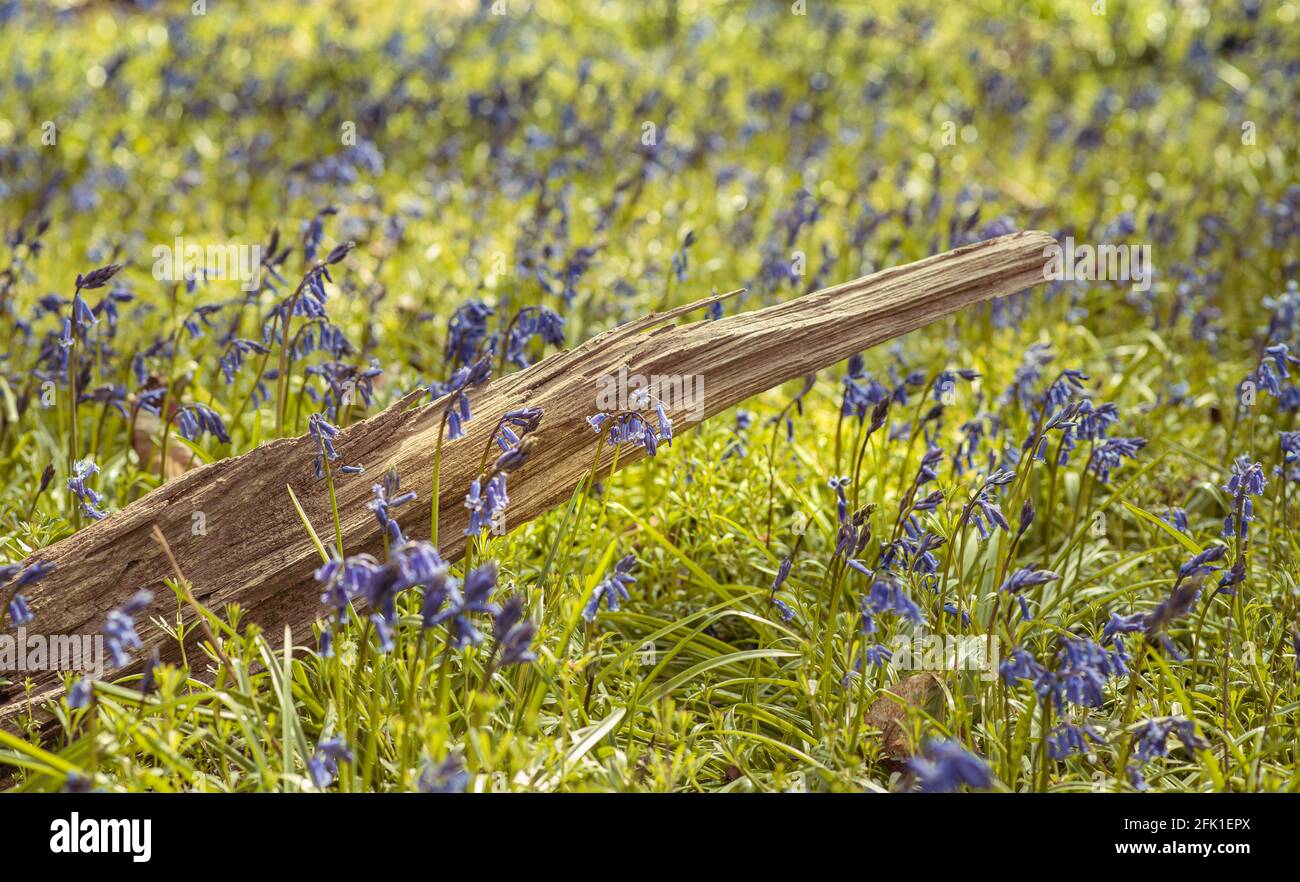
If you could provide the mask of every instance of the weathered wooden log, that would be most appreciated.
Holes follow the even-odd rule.
[[[535,518],[565,500],[592,465],[599,439],[585,419],[596,412],[597,381],[626,368],[630,374],[703,377],[703,408],[669,411],[677,433],[762,391],[823,368],[979,301],[1023,290],[1041,282],[1047,233],[1022,232],[958,249],[748,313],[681,325],[667,325],[690,308],[644,317],[471,392],[474,414],[463,438],[444,445],[440,496],[439,549],[450,560],[461,556],[469,514],[462,503],[500,416],[510,409],[533,405],[545,409],[531,458],[510,480],[509,527]],[[27,592],[35,620],[28,630],[45,634],[92,634],[101,629],[106,613],[143,587],[168,597],[162,581],[173,572],[152,528],[161,528],[198,602],[219,612],[228,603],[239,602],[245,622],[255,622],[276,638],[288,624],[302,640],[321,607],[313,573],[321,561],[292,504],[286,485],[292,488],[324,542],[333,532],[325,484],[312,473],[317,442],[305,436],[271,441],[250,452],[189,471],[75,535],[37,552],[32,558],[55,564],[55,570]],[[428,493],[433,477],[433,454],[446,399],[424,405],[416,392],[376,415],[343,430],[336,442],[340,464],[363,463],[367,474],[336,481],[343,536],[348,553],[380,550],[380,529],[367,505],[373,481],[389,467],[398,469],[404,489],[416,489],[421,499],[399,512],[404,531],[415,538],[429,538]],[[176,642],[150,625],[141,625],[141,638],[166,661],[181,657]],[[53,672],[31,672],[37,701],[57,693],[62,684]],[[0,698],[0,720],[14,712],[22,693]],[[627,447],[619,452],[619,468],[645,455]],[[602,464],[608,468],[614,448],[606,448]],[[192,529],[199,512],[206,532]]]

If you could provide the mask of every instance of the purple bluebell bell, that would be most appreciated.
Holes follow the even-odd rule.
[[[470,519],[464,533],[467,537],[479,535],[486,529],[490,529],[499,516],[498,512],[504,512],[509,502],[507,491],[507,477],[503,471],[488,478],[475,478],[471,484],[464,503],[470,514]]]
[[[314,461],[314,471],[317,477],[324,477],[324,464],[326,460],[333,461],[337,459],[338,455],[333,443],[339,433],[339,429],[330,423],[320,413],[312,413],[309,418],[309,435],[317,441],[318,453]]]
[[[121,606],[110,610],[102,630],[105,637],[105,642],[115,667],[123,667],[130,662],[129,650],[142,648],[142,643],[136,630],[135,617],[146,609],[153,601],[153,593],[147,590],[139,590]]]
[[[313,783],[318,788],[322,789],[331,785],[337,777],[339,762],[353,763],[356,759],[344,739],[340,736],[325,737],[318,741],[314,755],[308,763],[308,770]]]
[[[1134,613],[1126,615],[1122,615],[1112,612],[1108,621],[1103,630],[1101,641],[1103,645],[1113,645],[1116,639],[1124,634],[1145,631],[1147,624],[1147,615],[1143,613]]]
[[[222,355],[219,361],[219,367],[227,384],[234,383],[239,371],[243,367],[246,357],[253,354],[265,354],[269,351],[267,347],[253,340],[238,338],[230,341]]]
[[[1168,755],[1168,738],[1171,734],[1176,735],[1188,752],[1207,749],[1211,746],[1208,741],[1196,733],[1195,726],[1190,719],[1179,717],[1166,717],[1146,720],[1139,727],[1134,735],[1136,746],[1135,754],[1138,760],[1145,761]]]
[[[123,268],[123,264],[109,264],[95,269],[84,275],[77,273],[75,283],[77,290],[89,290],[103,287]]]
[[[1122,460],[1136,458],[1138,452],[1148,444],[1145,438],[1132,437],[1130,438],[1109,438],[1097,445],[1093,451],[1090,467],[1100,482],[1104,484],[1109,482],[1112,471],[1122,465]]]
[[[526,348],[529,341],[535,337],[540,337],[544,343],[559,347],[565,343],[564,318],[547,306],[535,307],[530,306],[519,310],[514,319],[505,342],[505,359],[521,368],[527,367],[529,363]]]
[[[633,411],[614,413],[601,412],[587,418],[587,422],[596,433],[603,431],[608,421],[607,443],[611,446],[627,444],[643,447],[648,455],[655,456],[661,440],[671,441],[671,425],[660,405],[657,416],[662,417],[663,422],[658,424]]]
[[[67,702],[69,707],[73,709],[83,709],[89,706],[93,695],[93,682],[88,678],[80,676],[69,688],[67,694]]]
[[[418,497],[415,491],[400,492],[400,477],[395,468],[385,472],[382,483],[372,485],[373,500],[366,506],[374,513],[379,524],[388,534],[391,543],[399,545],[406,541],[390,511],[414,500]]]
[[[444,414],[447,430],[447,440],[454,441],[464,436],[463,426],[473,417],[467,390],[482,385],[491,377],[491,356],[484,356],[472,364],[458,368],[446,383],[434,383],[429,388],[429,393],[434,400],[450,395],[455,397],[446,407]]]
[[[55,565],[49,562],[37,561],[25,567],[21,564],[0,565],[0,589],[14,592],[7,606],[9,622],[12,627],[23,627],[35,619],[30,610],[27,598],[21,593],[21,589],[36,582],[55,569]]]
[[[1190,558],[1179,567],[1178,574],[1179,580],[1199,576],[1204,576],[1217,571],[1219,567],[1209,565],[1222,559],[1227,551],[1226,546],[1216,545],[1208,548]]]
[[[1074,754],[1084,754],[1088,752],[1087,740],[1097,744],[1104,744],[1104,739],[1096,729],[1087,723],[1079,724],[1063,722],[1050,732],[1047,740],[1049,757],[1056,760],[1062,760]]]
[[[26,596],[16,592],[9,602],[7,608],[10,625],[17,628],[24,627],[34,621],[34,615],[31,613]]]
[[[929,740],[919,755],[908,760],[907,765],[917,781],[922,792],[943,793],[955,791],[963,785],[976,789],[987,789],[993,786],[993,776],[984,761],[970,752],[956,740]]]
[[[1046,584],[1060,579],[1059,575],[1051,571],[1045,570],[1034,570],[1030,568],[1020,568],[1013,572],[1000,587],[998,590],[1014,594],[1020,606],[1023,620],[1028,622],[1032,617],[1029,612],[1027,601],[1024,594],[1028,589]]]
[[[788,557],[781,562],[769,593],[769,603],[775,605],[782,620],[787,623],[794,618],[795,614],[792,608],[776,597],[776,593],[785,583],[792,569],[792,559]]]
[[[629,587],[637,581],[631,573],[636,564],[636,557],[630,553],[619,560],[607,576],[596,586],[582,612],[583,619],[589,622],[594,620],[602,600],[609,611],[618,611],[621,601],[630,599]]]
[[[67,480],[67,488],[79,502],[84,515],[93,520],[105,518],[107,513],[100,508],[103,502],[103,497],[85,484],[86,480],[99,472],[99,468],[89,459],[89,458],[79,460],[74,464],[73,473]]]
[[[1051,678],[1051,672],[1037,661],[1032,653],[1022,647],[1012,647],[1009,657],[1003,660],[999,666],[999,674],[1004,682],[1009,686],[1013,686],[1020,681],[1027,681],[1034,684],[1036,688]]]
[[[426,627],[435,627],[444,623],[448,624],[450,645],[456,649],[463,649],[469,645],[477,645],[485,639],[475,624],[471,616],[482,613],[496,616],[501,608],[489,601],[497,583],[498,569],[495,562],[490,561],[468,572],[460,588],[452,587],[448,582],[447,601],[437,613],[426,619]]]
[[[1254,520],[1253,502],[1250,497],[1262,495],[1265,491],[1267,482],[1262,467],[1259,463],[1252,463],[1248,457],[1242,455],[1233,462],[1231,478],[1223,488],[1230,496],[1231,510],[1224,522],[1223,537],[1244,540],[1248,537],[1249,524]]]
[[[221,418],[211,407],[200,403],[192,403],[183,406],[178,412],[177,417],[178,431],[187,440],[196,442],[203,433],[212,434],[220,443],[230,443],[231,439]]]
[[[1281,464],[1275,466],[1274,474],[1284,476],[1284,479],[1293,482],[1300,482],[1300,431],[1280,431],[1279,436],[1279,443],[1282,460]]]
[[[1185,534],[1189,532],[1189,528],[1188,517],[1185,509],[1180,507],[1170,508],[1161,519],[1166,523]]]
[[[460,366],[469,366],[476,358],[480,357],[480,346],[487,337],[487,320],[495,311],[480,300],[470,300],[458,308],[449,321],[448,332],[444,361],[454,363]]]
[[[494,620],[493,627],[495,662],[502,667],[534,661],[537,657],[530,648],[538,627],[535,622],[524,617],[524,599],[522,595],[514,594],[504,602]]]
[[[864,648],[862,655],[862,662],[868,665],[876,667],[884,667],[892,658],[892,651],[883,644],[876,643]]]
[[[920,625],[924,619],[921,610],[908,596],[895,579],[888,578],[875,579],[863,601],[865,608],[875,615],[891,613]]]
[[[955,393],[957,379],[972,382],[980,377],[980,373],[971,369],[943,370],[936,376],[932,394],[935,401],[946,404],[951,395]]]
[[[1061,636],[1055,678],[1050,693],[1058,707],[1066,700],[1085,707],[1098,707],[1104,703],[1104,686],[1110,677],[1127,673],[1121,650],[1106,650],[1093,641],[1087,639]]]
[[[419,792],[432,794],[463,793],[468,789],[469,775],[460,756],[456,754],[450,754],[440,764],[426,760],[416,786]]]
[[[381,567],[376,559],[366,553],[341,559],[333,558],[314,571],[315,581],[323,584],[321,602],[334,612],[338,621],[342,621],[349,606],[356,599],[366,596],[370,583],[377,578]]]

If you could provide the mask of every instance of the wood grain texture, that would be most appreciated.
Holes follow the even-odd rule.
[[[823,368],[980,301],[1021,291],[1042,281],[1047,233],[1022,232],[951,251],[748,313],[681,325],[666,324],[686,310],[646,316],[471,392],[474,414],[463,439],[444,445],[439,528],[442,554],[452,560],[462,555],[468,514],[462,503],[491,432],[504,411],[535,405],[545,410],[531,460],[510,478],[509,526],[518,526],[566,500],[592,463],[598,438],[585,421],[595,411],[597,379],[625,367],[632,373],[704,377],[703,415],[670,411],[676,434],[765,390]],[[289,624],[298,640],[305,640],[321,606],[313,572],[320,560],[293,507],[285,485],[291,486],[323,541],[333,534],[324,480],[313,477],[314,440],[307,436],[270,441],[251,452],[191,470],[75,535],[37,552],[32,559],[55,563],[57,569],[27,592],[35,620],[28,630],[45,634],[97,633],[108,611],[145,586],[159,597],[153,611],[173,617],[175,608],[163,583],[170,566],[150,531],[156,523],[165,535],[199,602],[220,613],[227,603],[239,602],[245,622],[255,622],[276,639]],[[428,538],[428,490],[432,482],[433,452],[446,399],[423,405],[415,393],[342,432],[336,442],[340,464],[364,463],[367,474],[335,481],[347,553],[380,550],[380,530],[368,508],[371,484],[390,466],[399,470],[403,487],[421,495],[398,515],[408,536]],[[142,623],[140,636],[167,661],[179,660],[179,647],[156,627]],[[37,701],[57,693],[61,683],[53,672],[31,672]],[[200,510],[205,515],[207,535],[191,535],[192,516]],[[643,451],[622,449],[618,467],[638,461]],[[0,720],[14,712],[21,693],[0,706]],[[602,452],[607,468],[613,448]]]

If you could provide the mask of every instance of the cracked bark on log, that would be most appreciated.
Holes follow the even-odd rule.
[[[545,408],[531,460],[511,477],[509,520],[515,525],[537,517],[564,501],[591,467],[597,438],[584,420],[595,411],[596,379],[626,366],[630,373],[704,376],[704,419],[791,379],[799,378],[977,302],[1029,288],[1042,280],[1043,250],[1053,240],[1042,232],[1022,232],[958,249],[751,312],[677,326],[664,324],[709,301],[633,321],[472,392],[474,415],[464,438],[444,445],[439,528],[442,554],[452,560],[462,555],[468,514],[462,503],[491,432],[504,411],[526,405]],[[172,572],[151,531],[155,524],[162,530],[199,602],[220,613],[226,603],[240,603],[244,622],[255,622],[276,639],[288,624],[300,640],[319,613],[319,592],[312,575],[320,560],[293,507],[285,484],[291,486],[323,541],[333,533],[324,482],[312,475],[315,441],[307,436],[271,441],[247,453],[188,471],[107,518],[33,555],[57,568],[27,592],[37,631],[45,635],[98,633],[107,612],[144,586],[153,589],[160,600],[169,596],[161,581]],[[410,537],[429,538],[428,490],[432,482],[432,454],[445,399],[421,406],[415,392],[375,416],[345,429],[336,441],[341,463],[364,463],[367,475],[335,480],[347,553],[380,550],[380,530],[367,505],[373,480],[390,466],[399,469],[403,486],[421,494],[399,519]],[[141,624],[141,637],[167,661],[179,660],[179,646],[154,626]],[[54,672],[31,672],[37,704],[62,687]],[[0,699],[0,720],[13,714],[22,699],[22,692]],[[670,412],[676,432],[698,424],[686,412]],[[191,535],[192,514],[205,513],[207,535]],[[619,468],[641,459],[643,451],[621,450]],[[602,464],[608,468],[613,448],[605,449]],[[131,669],[105,672],[109,678]]]

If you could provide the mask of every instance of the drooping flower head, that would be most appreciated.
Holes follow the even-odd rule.
[[[77,460],[73,468],[73,474],[67,479],[67,488],[79,502],[84,515],[93,520],[98,520],[106,517],[107,513],[100,508],[103,502],[103,497],[94,490],[86,486],[86,481],[100,471],[90,458]]]
[[[908,761],[908,767],[915,777],[922,792],[939,793],[954,792],[963,785],[976,789],[987,789],[993,786],[992,774],[983,760],[976,756],[955,740],[944,739],[928,741],[921,753]]]
[[[635,555],[629,553],[617,562],[612,570],[595,588],[582,613],[584,620],[593,621],[603,601],[609,611],[617,611],[622,601],[630,598],[629,588],[636,580],[632,573],[636,563]]]
[[[102,632],[105,637],[105,643],[116,667],[123,667],[130,662],[129,650],[142,648],[142,642],[136,630],[135,617],[146,609],[153,601],[153,593],[147,590],[139,590],[121,606],[109,611]]]
[[[316,787],[323,789],[333,783],[338,773],[338,764],[342,762],[353,763],[355,759],[345,740],[340,735],[320,739],[312,758],[308,763],[309,774]]]

